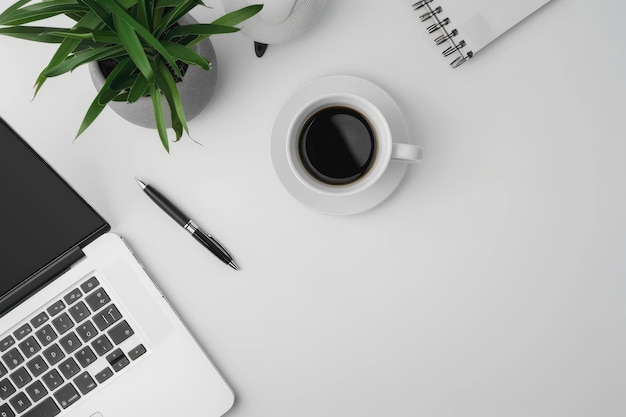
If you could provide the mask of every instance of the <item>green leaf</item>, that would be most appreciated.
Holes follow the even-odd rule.
[[[99,0],[100,4],[115,15],[118,18],[124,21],[132,27],[137,33],[143,39],[151,46],[157,50],[174,70],[178,76],[182,78],[182,76],[173,58],[172,57],[163,46],[160,41],[153,36],[150,32],[135,19],[125,10],[121,8],[115,0]]]
[[[142,74],[137,74],[137,77],[132,87],[131,88],[130,93],[128,97],[128,102],[132,103],[138,101],[142,97],[147,94],[148,91],[151,84]]]
[[[183,127],[182,123],[180,119],[175,111],[171,110],[171,119],[172,127],[175,133],[175,137],[173,141],[177,142],[182,138],[183,132]]]
[[[160,38],[162,34],[182,17],[195,7],[203,3],[199,0],[187,0],[185,1],[180,1],[169,11],[163,16],[162,20],[158,26],[154,29],[155,36]]]
[[[119,45],[117,46],[107,46],[79,53],[74,55],[57,65],[44,71],[43,76],[49,78],[57,76],[73,70],[79,66],[87,63],[125,55],[125,51],[123,46]]]
[[[133,83],[129,83],[133,76],[139,74],[133,74],[136,68],[132,62],[127,63],[128,59],[124,59],[113,69],[116,69],[121,66],[120,71],[111,71],[107,79],[111,93],[110,95],[105,93],[98,101],[102,104],[107,104],[110,98],[110,97],[119,98],[120,94],[127,92],[127,88]]]
[[[53,67],[62,63],[73,50],[80,44],[80,40],[72,39],[64,39],[46,68],[40,74],[37,79],[35,85],[35,91],[34,95],[36,96],[39,90],[45,82],[47,78],[44,74],[49,68]]]
[[[115,15],[114,20],[119,36],[130,57],[140,71],[148,80],[152,81],[154,78],[154,74],[152,68],[141,43],[134,29],[122,19]]]
[[[11,18],[12,15],[24,5],[30,2],[32,0],[20,0],[15,3],[7,8],[5,11],[0,14],[0,25],[5,25],[7,20]]]
[[[48,43],[61,43],[64,38],[53,33],[58,30],[64,30],[60,28],[39,27],[33,26],[25,26],[19,27],[12,27],[0,28],[0,34],[13,37],[32,41]]]
[[[209,61],[204,57],[198,54],[192,50],[184,46],[171,42],[163,42],[164,46],[173,57],[180,61],[190,64],[199,66],[208,71],[211,69],[211,65]]]
[[[134,6],[139,2],[137,1],[144,1],[142,0],[118,0],[118,3],[125,9],[129,9]]]
[[[165,9],[163,8],[157,8],[155,7],[153,11],[152,22],[152,26],[153,28],[158,26],[162,19],[163,13],[164,15]]]
[[[139,76],[144,77],[139,73],[133,73],[133,70],[128,73],[124,74],[124,76],[118,76],[116,80],[111,84],[111,89],[118,91],[128,91],[134,84]]]
[[[69,14],[79,12],[87,12],[87,8],[76,3],[70,4],[48,5],[48,3],[52,3],[52,1],[35,4],[35,5],[25,7],[16,11],[3,19],[1,25],[19,25],[36,21],[56,16],[62,14]]]
[[[39,90],[45,82],[46,78],[43,74],[47,69],[60,64],[65,60],[72,51],[81,44],[81,40],[75,39],[65,39],[61,44],[57,50],[49,63],[39,76],[35,84],[35,91],[34,95],[36,96]],[[74,26],[77,27],[89,29],[96,29],[100,23],[100,20],[96,14],[92,12],[89,12]]]
[[[156,0],[155,3],[154,8],[157,9],[162,8],[173,7],[177,6],[180,2],[180,0]]]
[[[92,12],[96,14],[109,29],[115,30],[115,27],[112,14],[106,10],[99,4],[97,0],[79,0],[91,8]]]
[[[149,30],[152,31],[152,23],[150,15],[150,11],[146,0],[140,0],[137,5],[138,11],[139,22]]]
[[[234,26],[241,23],[251,17],[255,15],[262,10],[263,6],[262,4],[258,4],[254,5],[251,5],[232,12],[225,15],[212,22],[212,23],[217,25]]]
[[[73,54],[78,54],[86,51],[100,48],[112,45],[109,43],[96,42],[92,40],[87,39],[83,39],[74,49]]]
[[[104,106],[105,106],[111,101],[115,99],[121,92],[120,90],[114,90],[110,88],[107,89],[102,91],[102,93],[98,99],[98,104]]]
[[[27,11],[27,12],[47,10],[51,7],[64,6],[72,6],[70,7],[78,6],[82,8],[86,9],[87,7],[76,0],[43,0],[31,5],[19,8],[19,11],[22,12]]]
[[[91,40],[95,42],[109,44],[121,44],[122,42],[119,36],[113,32],[105,31],[96,31],[79,28],[71,29],[56,29],[52,28],[53,30],[47,34],[64,38],[68,38],[86,40]]]
[[[208,24],[192,24],[188,25],[178,26],[171,29],[164,38],[168,40],[173,38],[182,36],[195,35],[199,36],[204,35],[209,35],[203,37],[204,39],[209,36],[214,34],[233,33],[239,31],[240,29],[235,27],[222,25]]]
[[[76,22],[80,21],[80,19],[86,14],[84,13],[72,13],[70,14],[66,14],[67,17],[75,21]]]
[[[114,82],[118,75],[135,67],[130,59],[126,59],[116,66],[106,80],[103,86],[90,106],[83,120],[76,136],[77,139],[93,122],[102,111],[106,105],[119,93],[112,90],[110,88],[111,83]]]
[[[114,97],[112,101],[119,102],[128,102],[128,98],[129,94],[127,91],[122,91],[124,92],[119,92],[119,94]]]
[[[162,144],[169,154],[169,141],[167,131],[161,94],[157,87],[154,84],[150,84],[150,95],[152,100],[155,117],[156,124],[157,128]]]
[[[176,140],[180,139],[182,135],[182,130],[183,128],[188,135],[189,133],[179,92],[174,79],[168,67],[163,63],[159,63],[157,70],[155,73],[157,85],[164,95],[169,104],[172,115],[172,125],[177,133]],[[181,130],[177,132],[175,122],[177,118],[180,123]]]

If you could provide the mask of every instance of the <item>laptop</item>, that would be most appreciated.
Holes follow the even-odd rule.
[[[180,319],[158,287],[149,277],[121,237],[109,232],[110,226],[0,117],[0,417],[123,417],[220,416],[230,409],[235,398],[232,391]]]

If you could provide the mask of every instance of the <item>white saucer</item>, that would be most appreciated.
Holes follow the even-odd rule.
[[[409,136],[402,113],[396,103],[383,89],[366,80],[350,76],[330,76],[310,82],[292,96],[281,110],[276,120],[271,134],[270,147],[271,158],[276,174],[283,185],[292,196],[313,210],[327,214],[338,215],[354,214],[368,210],[381,203],[397,188],[405,173],[408,164],[392,160],[385,172],[377,182],[363,192],[345,196],[326,195],[316,192],[303,184],[292,172],[288,160],[286,140],[289,127],[299,110],[316,98],[331,93],[347,93],[360,96],[371,102],[383,113],[390,127],[394,143],[414,143]]]

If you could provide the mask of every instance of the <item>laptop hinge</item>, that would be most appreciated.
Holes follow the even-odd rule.
[[[64,254],[53,261],[16,287],[3,296],[0,300],[0,316],[2,316],[15,307],[27,299],[38,290],[50,283],[72,267],[71,266],[85,256],[81,248],[77,246],[68,251]]]

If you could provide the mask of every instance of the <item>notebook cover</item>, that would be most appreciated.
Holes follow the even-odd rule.
[[[428,32],[437,36],[434,40],[436,44],[444,47],[442,54],[452,59],[450,64],[453,68],[457,68],[473,56],[477,52],[508,30],[546,4],[551,0],[419,0],[413,4],[413,8],[420,13],[420,20],[426,23]]]

